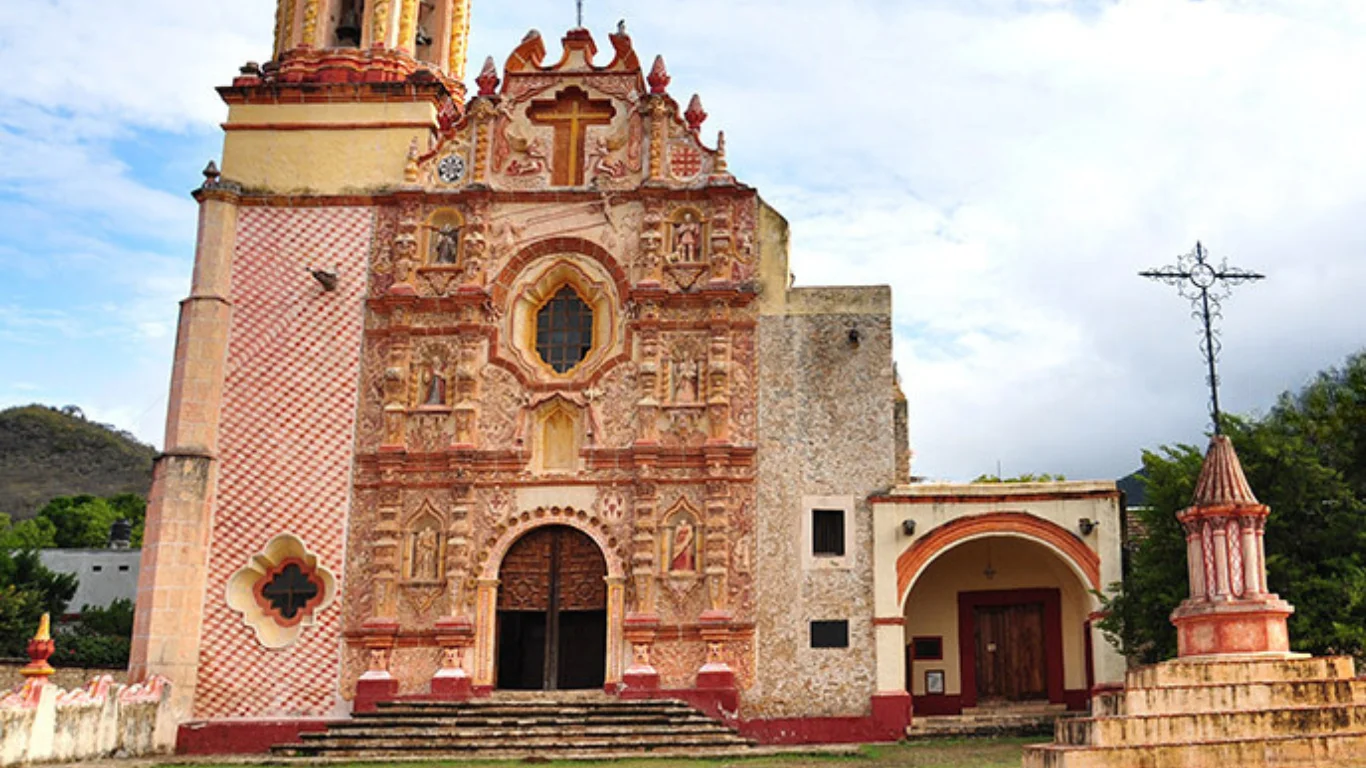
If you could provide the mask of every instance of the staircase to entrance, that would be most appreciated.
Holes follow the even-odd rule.
[[[300,742],[275,746],[272,751],[281,756],[341,758],[440,757],[519,759],[528,757],[545,758],[660,756],[741,756],[753,753],[754,741],[678,700],[623,700],[593,691],[570,692],[498,692],[489,698],[463,702],[401,701],[380,702],[375,711],[354,714],[350,719],[329,724],[326,731],[300,734]]]

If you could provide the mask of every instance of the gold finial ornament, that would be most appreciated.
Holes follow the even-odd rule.
[[[450,76],[457,80],[463,80],[467,69],[468,43],[470,28],[470,10],[471,0],[452,0],[452,13],[450,26],[451,34],[449,44],[448,68]]]
[[[50,628],[50,614],[46,613],[42,614],[37,632],[33,638],[34,640],[45,641],[51,639]]]

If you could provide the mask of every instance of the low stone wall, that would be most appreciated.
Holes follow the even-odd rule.
[[[174,728],[165,707],[170,687],[162,678],[154,678],[145,685],[121,685],[108,675],[97,678],[84,688],[65,690],[52,683],[30,681],[0,698],[0,766],[45,761],[70,761],[109,756],[130,757],[164,751]]]
[[[75,689],[84,687],[91,681],[103,676],[110,676],[116,684],[124,684],[128,682],[127,668],[60,668],[48,679],[52,683],[64,689]],[[25,681],[19,670],[28,663],[28,659],[0,659],[0,694],[14,689],[22,685]]]

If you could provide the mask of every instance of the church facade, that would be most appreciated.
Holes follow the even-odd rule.
[[[701,99],[677,100],[662,57],[645,68],[623,27],[601,53],[587,29],[568,31],[557,59],[532,31],[498,69],[492,60],[464,87],[469,0],[279,0],[273,57],[219,90],[230,107],[221,166],[205,171],[193,287],[181,310],[166,439],[150,504],[131,671],[170,678],[182,749],[232,751],[288,739],[311,723],[401,696],[460,699],[505,690],[601,689],[618,696],[683,698],[769,741],[896,738],[916,712],[959,712],[982,696],[1071,702],[1122,671],[1090,624],[1098,605],[1090,591],[1118,578],[1118,518],[1114,485],[1076,484],[1024,489],[909,486],[906,409],[892,366],[891,293],[886,287],[806,288],[789,284],[787,222],[729,170],[723,136],[704,135]],[[1031,649],[991,667],[978,621]]]

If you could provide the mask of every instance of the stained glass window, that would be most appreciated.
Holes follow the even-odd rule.
[[[593,312],[570,286],[565,285],[538,311],[536,343],[537,351],[543,361],[559,373],[565,373],[573,368],[586,357],[592,347],[593,333]]]
[[[303,570],[297,563],[290,563],[278,573],[262,589],[261,593],[281,617],[289,622],[295,619],[308,603],[319,594],[319,586]]]

